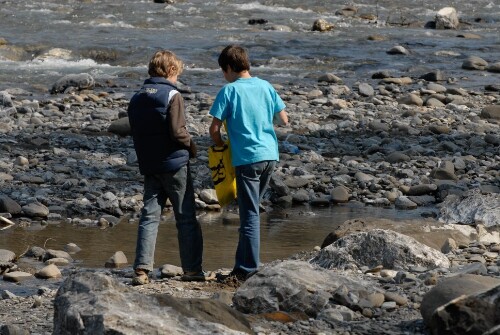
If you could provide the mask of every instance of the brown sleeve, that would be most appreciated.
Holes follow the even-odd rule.
[[[184,105],[182,97],[180,93],[176,93],[172,98],[170,102],[170,111],[169,115],[170,119],[170,131],[172,139],[178,142],[188,148],[190,147],[191,136],[187,130],[186,125]]]

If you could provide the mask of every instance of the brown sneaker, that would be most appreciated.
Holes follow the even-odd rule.
[[[136,269],[135,272],[135,274],[132,280],[132,285],[136,285],[134,286],[140,285],[144,285],[149,283],[148,271],[141,269]]]

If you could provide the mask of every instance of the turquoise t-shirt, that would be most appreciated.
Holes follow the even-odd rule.
[[[274,114],[283,110],[285,105],[272,85],[268,82],[257,77],[241,78],[224,86],[219,92],[210,110],[210,115],[222,121],[227,122],[229,140],[231,144],[232,162],[234,166],[244,165],[267,160],[279,160],[278,144],[273,125]]]

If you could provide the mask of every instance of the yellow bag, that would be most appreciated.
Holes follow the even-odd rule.
[[[223,147],[211,146],[208,150],[208,164],[211,171],[211,175],[219,203],[223,207],[229,204],[237,197],[236,188],[236,181],[235,170],[231,161],[231,153],[229,143],[229,141],[226,141]]]

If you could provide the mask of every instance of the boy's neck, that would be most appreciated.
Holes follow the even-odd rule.
[[[228,68],[228,70],[226,73],[226,78],[229,82],[233,82],[239,79],[244,79],[251,78],[251,76],[248,70],[246,70],[239,72],[235,72],[230,68]]]

